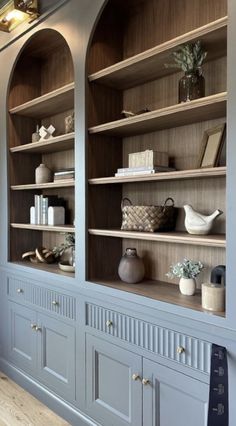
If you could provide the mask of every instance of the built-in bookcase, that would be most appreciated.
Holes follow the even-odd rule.
[[[95,30],[88,55],[88,107],[87,111],[88,131],[88,154],[87,158],[88,180],[88,248],[87,277],[90,281],[201,311],[200,295],[189,297],[180,296],[176,282],[169,284],[166,275],[170,265],[185,257],[202,260],[206,267],[200,281],[208,281],[211,268],[219,264],[225,264],[225,189],[226,165],[223,161],[220,167],[205,169],[196,168],[204,131],[226,122],[227,84],[227,0],[153,0],[120,2],[115,0],[110,0],[105,7]],[[180,211],[175,232],[153,234],[121,231],[121,200],[124,196],[130,198],[134,204],[162,204],[167,197],[172,196]],[[182,75],[177,69],[164,67],[166,63],[171,61],[170,54],[183,43],[195,41],[200,39],[209,54],[203,68],[206,84],[206,97],[184,104],[178,104],[178,82]],[[127,167],[129,153],[146,150],[168,151],[172,163],[178,171],[159,175],[114,178],[117,167]],[[216,222],[211,235],[198,237],[187,234],[184,225],[184,212],[182,206],[187,203],[191,204],[198,210],[208,214],[219,207],[224,213]],[[135,286],[119,282],[117,271],[120,258],[128,246],[137,248],[139,254],[144,258],[146,270],[146,281]],[[139,111],[147,106],[151,112],[124,119],[120,118],[122,110]]]
[[[40,163],[44,163],[54,171],[63,168],[74,167],[74,133],[65,133],[64,118],[74,111],[74,72],[71,54],[67,43],[59,33],[53,30],[42,30],[34,35],[23,48],[16,62],[9,85],[8,114],[9,180],[9,194],[10,206],[9,229],[10,236],[9,261],[21,263],[22,253],[42,246],[51,248],[63,241],[65,232],[74,232],[74,180],[39,185],[35,184],[35,169]],[[30,206],[34,205],[34,194],[57,195],[65,199],[67,205],[66,226],[50,226],[30,225]],[[32,134],[35,130],[37,125],[47,126],[51,124],[56,128],[55,137],[47,141],[43,140],[32,143]],[[60,273],[57,266],[44,264],[36,265],[28,263],[29,266]]]

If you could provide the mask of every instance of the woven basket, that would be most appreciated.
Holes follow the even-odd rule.
[[[131,201],[127,198],[123,198],[121,203],[122,219],[122,225],[120,229],[130,231],[152,232],[159,231],[171,231],[175,228],[177,216],[177,208],[174,207],[174,200],[171,198],[167,198],[165,202],[162,206],[134,206]],[[167,205],[169,201],[173,204]]]

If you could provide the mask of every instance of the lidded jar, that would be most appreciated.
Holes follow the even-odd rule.
[[[122,256],[118,269],[118,274],[121,280],[127,283],[133,284],[136,283],[140,282],[144,278],[145,270],[143,261],[137,254],[137,252],[135,248],[127,248],[124,255]]]

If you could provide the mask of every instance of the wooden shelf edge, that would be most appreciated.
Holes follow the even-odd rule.
[[[109,131],[120,130],[124,130],[139,124],[146,123],[152,120],[157,120],[163,117],[167,117],[172,115],[181,113],[185,113],[213,105],[220,103],[226,103],[227,99],[227,92],[223,92],[188,102],[174,105],[160,109],[137,115],[127,118],[125,118],[106,123],[89,128],[89,134],[109,133]],[[207,121],[207,114],[206,119]]]
[[[73,233],[75,232],[75,228],[71,225],[59,225],[55,226],[45,225],[35,225],[27,224],[15,223],[11,223],[10,225],[12,228],[19,229],[42,231],[51,232],[60,232],[64,233],[65,232],[69,232]]]
[[[74,82],[73,82],[66,85],[55,90],[38,97],[34,99],[17,106],[12,108],[9,110],[10,114],[16,114],[24,111],[25,110],[30,108],[41,104],[48,101],[49,100],[57,97],[58,96],[71,91],[74,90],[75,86]]]
[[[11,264],[24,267],[30,268],[47,272],[55,274],[72,278],[75,278],[75,273],[70,273],[60,270],[57,264],[46,264],[42,263],[34,264],[29,261],[24,260],[21,261],[17,261],[11,262]]]
[[[203,246],[212,247],[225,248],[226,244],[226,240],[225,235],[221,234],[217,235],[211,235],[203,236],[191,235],[183,232],[149,233],[145,232],[125,231],[121,230],[99,229],[89,229],[88,231],[90,235],[100,236],[121,238],[128,239],[133,239],[151,241],[171,243],[179,244],[183,244]]]
[[[75,181],[73,180],[68,180],[70,179],[66,180],[62,180],[57,182],[46,183],[42,184],[33,184],[17,185],[13,185],[11,186],[11,190],[17,191],[28,190],[47,189],[61,188],[72,187],[75,185]]]
[[[168,52],[168,54],[182,44],[204,37],[204,36],[228,26],[228,15],[215,21],[209,23],[177,37],[166,42],[149,49],[134,56],[91,74],[88,77],[89,82],[99,82],[99,80],[106,81],[106,77],[112,78],[112,74],[117,74],[120,72],[118,71],[129,70],[130,73],[133,66],[134,68],[138,64],[142,62],[144,63],[148,60],[154,60],[156,56],[160,55],[161,53]]]
[[[73,133],[70,133],[62,135],[56,136],[48,140],[38,141],[39,142],[30,143],[15,147],[10,148],[10,152],[14,153],[17,152],[34,152],[32,151],[39,152],[44,152],[44,148],[47,152],[50,152],[50,146],[54,152],[55,148],[58,152],[61,148],[60,145],[64,142],[74,141],[75,135],[74,131]],[[68,147],[64,146],[63,150],[69,148],[70,150],[70,146]]]
[[[226,176],[226,167],[216,167],[212,168],[207,168],[187,170],[168,172],[164,172],[147,175],[141,175],[143,174],[138,175],[114,177],[93,178],[88,180],[89,184],[92,185],[117,184],[115,183],[127,183],[159,181],[174,180],[195,179],[210,178],[215,177]]]
[[[186,308],[202,312],[209,315],[214,315],[219,316],[225,318],[225,312],[212,312],[204,310],[201,305],[201,295],[199,290],[194,296],[186,296],[182,295],[179,291],[178,285],[173,284],[166,282],[157,281],[151,280],[146,279],[140,283],[136,284],[127,284],[119,280],[105,279],[94,279],[89,281],[91,281],[97,284],[105,286],[111,288],[135,294],[141,296],[157,300],[158,301],[176,305]]]

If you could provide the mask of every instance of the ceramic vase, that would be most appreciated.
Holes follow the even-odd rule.
[[[137,255],[137,252],[135,248],[127,248],[125,253],[122,257],[118,268],[118,273],[121,280],[127,283],[133,284],[141,281],[143,280],[145,271],[144,266],[142,259]]]
[[[44,164],[41,164],[36,168],[35,173],[35,183],[38,184],[47,183],[52,181],[53,179],[53,174],[51,170]]]
[[[194,295],[196,290],[196,280],[193,278],[185,278],[181,277],[179,283],[179,287],[181,294],[185,295],[190,296]]]

